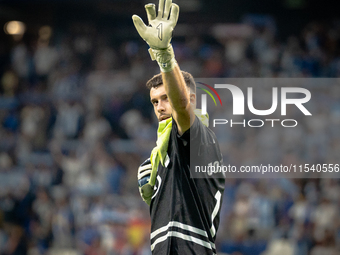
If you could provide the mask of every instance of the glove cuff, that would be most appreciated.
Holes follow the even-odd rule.
[[[171,44],[165,49],[157,49],[149,48],[149,53],[153,61],[156,60],[162,72],[170,72],[174,69],[176,62],[172,45]]]

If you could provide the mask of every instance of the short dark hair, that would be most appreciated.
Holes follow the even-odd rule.
[[[161,73],[152,77],[146,84],[146,86],[148,89],[155,88],[163,84],[162,78],[162,74]],[[196,85],[193,77],[190,73],[183,71],[181,71],[186,84],[188,88],[190,88],[195,94],[196,92]]]

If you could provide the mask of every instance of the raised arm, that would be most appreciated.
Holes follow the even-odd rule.
[[[149,23],[149,26],[146,26],[139,16],[133,15],[133,21],[136,28],[141,37],[148,43],[150,47],[149,52],[152,59],[157,61],[160,67],[162,74],[163,83],[170,103],[173,111],[172,112],[173,117],[177,124],[179,133],[180,135],[190,128],[194,121],[195,117],[193,109],[190,105],[190,91],[187,87],[179,67],[176,61],[171,43],[172,33],[177,23],[179,11],[179,7],[170,0],[159,0],[159,7],[157,16],[154,3],[145,5],[146,10]]]
[[[180,70],[179,66],[176,64],[174,68],[171,72],[162,72],[162,76],[166,91],[171,105],[173,110],[173,117],[177,123],[178,129],[179,134],[182,135],[185,131],[189,129],[192,124],[193,124],[195,117],[193,110],[190,104],[190,91],[186,85],[184,79]]]

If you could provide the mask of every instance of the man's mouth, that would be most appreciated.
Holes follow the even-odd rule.
[[[160,121],[166,120],[167,119],[171,117],[172,116],[161,116],[160,119]]]

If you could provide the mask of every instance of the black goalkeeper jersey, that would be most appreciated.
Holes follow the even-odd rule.
[[[151,221],[151,246],[152,254],[157,255],[173,255],[177,254],[186,255],[195,255],[216,254],[215,239],[217,230],[219,223],[219,217],[225,181],[223,175],[206,175],[207,178],[191,178],[190,171],[195,171],[194,165],[201,166],[206,166],[218,163],[218,165],[222,165],[222,158],[218,143],[214,133],[208,128],[196,117],[194,122],[190,129],[185,132],[182,136],[178,135],[176,123],[173,121],[165,165],[159,164],[157,177],[154,194],[150,205]],[[190,170],[190,155],[192,164]],[[193,159],[198,162],[192,162]]]

